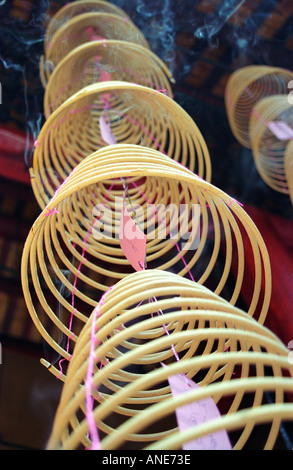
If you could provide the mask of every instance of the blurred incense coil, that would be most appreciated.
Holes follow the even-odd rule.
[[[254,441],[254,448],[273,449],[279,434],[282,420],[293,420],[293,405],[286,402],[286,393],[293,390],[293,367],[288,360],[288,350],[275,335],[244,312],[233,306],[204,287],[171,273],[145,270],[128,276],[113,287],[95,309],[84,327],[76,344],[68,369],[67,379],[64,385],[47,448],[69,450],[88,448],[92,446],[86,400],[88,374],[90,369],[89,356],[94,357],[91,392],[93,400],[92,416],[98,432],[102,450],[139,449],[151,450],[180,449],[183,444],[221,430],[227,430],[234,450],[243,449],[255,431],[262,425],[262,442]],[[183,432],[178,430],[174,413],[177,408],[188,403],[199,403],[205,397],[212,397],[222,415],[207,422],[197,422]],[[171,394],[168,377],[183,373],[200,386],[175,398]],[[273,392],[272,402],[267,401],[267,392]],[[176,350],[178,357],[174,357],[172,350]]]
[[[211,167],[210,156],[203,136],[195,123],[179,104],[164,93],[145,86],[125,82],[109,81],[90,85],[82,89],[69,98],[52,113],[43,125],[35,145],[32,168],[30,169],[31,181],[35,196],[41,208],[44,208],[60,185],[83,159],[100,148],[108,145],[102,131],[102,124],[108,128],[111,138],[114,142],[134,144],[159,150],[196,173],[207,181],[211,180]]]
[[[286,180],[288,187],[289,195],[293,206],[293,141],[291,140],[288,144],[286,150],[284,160],[285,164],[285,172]]]
[[[67,23],[70,19],[78,15],[91,12],[108,13],[114,14],[122,17],[129,21],[131,20],[126,13],[121,9],[117,6],[113,4],[106,1],[98,0],[79,0],[71,3],[67,3],[58,10],[50,20],[46,28],[46,32],[44,40],[44,49],[46,50],[49,44],[52,40],[54,35],[58,30],[62,26]]]
[[[289,81],[293,80],[293,72],[282,68],[258,65],[254,65],[241,68],[232,73],[228,80],[225,91],[225,100],[226,110],[231,130],[234,136],[244,147],[251,148],[251,142],[249,128],[249,122],[253,108],[260,99],[269,96],[283,94],[288,95],[288,85]]]
[[[60,61],[54,70],[46,86],[44,100],[44,110],[46,119],[61,104],[72,95],[88,85],[98,82],[115,80],[135,83],[162,91],[163,90],[168,96],[172,97],[172,90],[169,82],[174,82],[171,74],[163,61],[149,49],[134,43],[123,41],[109,39],[105,48],[104,41],[95,41],[83,44],[70,52]]]
[[[45,86],[53,70],[66,55],[74,49],[82,44],[92,41],[103,40],[107,48],[107,39],[113,39],[126,41],[140,45],[149,49],[148,43],[141,31],[135,26],[133,22],[115,14],[90,12],[75,16],[59,28],[55,33],[51,41],[47,46],[44,55],[40,62],[40,71],[43,84]]]
[[[70,354],[52,338],[45,322],[56,326],[72,343],[76,342],[79,332],[102,293],[118,281],[134,271],[120,244],[119,234],[123,203],[124,201],[130,214],[134,211],[133,221],[146,235],[146,257],[140,261],[148,268],[174,272],[211,288],[216,294],[225,297],[231,304],[236,305],[241,295],[243,283],[249,279],[250,288],[246,287],[246,293],[248,314],[255,317],[261,324],[265,320],[271,296],[271,272],[268,254],[262,238],[253,222],[237,201],[167,156],[153,149],[136,145],[116,144],[99,150],[90,155],[79,164],[60,187],[33,225],[24,246],[22,261],[22,284],[26,304],[36,326],[47,342],[62,356],[69,358]],[[74,307],[69,296],[65,297],[54,283],[53,278],[66,288],[67,292],[74,293]],[[245,256],[253,260],[254,276],[245,269]],[[62,318],[51,308],[57,301],[62,307]],[[44,313],[42,319],[37,314],[39,305]],[[165,215],[160,216],[161,207],[166,209]],[[72,314],[74,318],[73,326],[69,327]],[[169,207],[174,211],[170,216]]]
[[[250,122],[250,138],[253,155],[256,166],[259,173],[268,186],[277,191],[285,194],[289,194],[287,177],[290,173],[288,169],[290,165],[290,160],[293,160],[293,155],[290,156],[290,149],[287,153],[287,170],[286,172],[285,157],[286,151],[289,143],[293,138],[293,105],[288,103],[288,97],[285,95],[276,95],[261,99],[257,102],[252,111]]]

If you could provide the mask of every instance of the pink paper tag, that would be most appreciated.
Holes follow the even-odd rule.
[[[282,121],[272,121],[268,123],[268,127],[271,131],[278,139],[282,140],[286,140],[293,139],[293,129],[286,123]]]
[[[184,405],[176,409],[176,417],[180,431],[183,431],[195,426],[214,419],[219,419],[221,416],[215,403],[212,398],[208,397],[201,400]],[[232,448],[229,438],[225,430],[221,430],[211,434],[203,436],[187,443],[183,444],[182,449],[185,450],[231,450]],[[183,374],[177,374],[168,377],[169,383],[173,397],[177,396],[184,393],[188,393],[192,389],[199,388],[199,386],[193,381]]]
[[[100,70],[99,81],[103,82],[104,81],[111,81],[111,73],[110,73],[106,71],[101,68]]]
[[[99,80],[100,82],[105,81],[111,81],[111,73],[106,71],[101,67],[100,62],[103,56],[97,55],[93,58],[95,58],[97,68],[99,72]]]
[[[126,257],[132,266],[136,271],[142,270],[144,269],[146,248],[146,236],[139,228],[134,222],[130,216],[125,206],[123,206],[122,216],[121,221],[119,233],[120,245]]]
[[[84,31],[86,31],[88,35],[90,40],[94,41],[103,40],[104,42],[104,46],[106,43],[106,38],[99,35],[97,31],[93,27],[89,27]]]
[[[116,139],[112,132],[109,124],[106,120],[103,115],[101,115],[99,121],[100,125],[101,135],[104,141],[109,145],[116,144]]]

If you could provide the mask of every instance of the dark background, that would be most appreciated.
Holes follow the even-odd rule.
[[[293,218],[292,205],[288,196],[277,193],[269,188],[257,173],[251,152],[240,145],[232,135],[227,119],[224,101],[224,92],[228,77],[237,68],[252,64],[271,65],[291,69],[293,61],[293,0],[197,0],[117,0],[112,2],[124,10],[145,35],[153,51],[167,63],[175,78],[174,99],[194,118],[206,141],[212,161],[212,183],[242,202],[262,233],[272,259],[272,266],[275,273],[272,305],[266,323],[286,344],[293,339],[292,296],[293,263],[292,258],[292,236]],[[43,449],[49,434],[62,386],[40,363],[40,358],[45,356],[45,347],[28,314],[23,298],[20,281],[20,262],[24,241],[39,211],[30,187],[28,172],[32,156],[31,142],[35,141],[43,122],[43,89],[39,76],[39,60],[42,53],[45,28],[51,17],[66,1],[0,0],[0,80],[2,88],[2,102],[0,106],[0,330],[2,361],[0,368],[0,449]]]

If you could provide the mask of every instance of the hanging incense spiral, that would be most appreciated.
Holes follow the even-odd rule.
[[[260,175],[263,179],[272,189],[285,194],[289,194],[289,191],[287,179],[290,174],[288,167],[293,159],[293,154],[290,155],[290,147],[287,152],[288,143],[293,139],[293,109],[292,105],[288,103],[288,99],[286,95],[276,95],[261,99],[254,107],[250,121],[250,133],[252,150],[256,166]]]
[[[243,283],[247,278],[244,259],[244,251],[254,260],[255,278],[250,280],[251,292],[248,313],[263,323],[267,313],[271,290],[270,263],[265,245],[256,227],[237,201],[164,154],[156,150],[137,145],[115,144],[103,148],[91,154],[78,164],[50,201],[33,225],[23,250],[22,269],[22,281],[26,303],[35,323],[52,347],[62,355],[69,356],[48,334],[45,321],[41,322],[35,306],[41,306],[48,317],[70,340],[76,341],[78,334],[73,326],[69,328],[72,315],[75,323],[86,322],[88,309],[95,306],[101,294],[111,285],[132,272],[133,268],[120,245],[119,231],[123,202],[128,203],[123,182],[127,185],[131,202],[128,206],[129,214],[136,207],[135,223],[143,229],[146,240],[146,256],[139,261],[148,267],[173,271],[182,276],[192,276],[199,283],[213,286],[213,290],[220,295],[224,295],[228,281],[232,290],[229,300],[233,305],[239,300]],[[61,295],[51,275],[74,294],[75,305]],[[63,307],[63,320],[52,309],[52,295]],[[222,267],[220,261],[224,252],[225,261]],[[160,212],[161,207],[167,208],[167,212]],[[141,269],[137,263],[136,270]]]
[[[35,145],[32,168],[30,169],[31,181],[35,196],[40,206],[44,208],[60,185],[68,176],[80,161],[98,149],[106,146],[110,143],[120,143],[139,144],[144,147],[156,149],[195,172],[201,177],[209,181],[211,177],[211,167],[208,149],[201,133],[197,126],[187,113],[170,97],[151,88],[126,82],[113,81],[90,85],[77,92],[57,108],[48,118],[42,128]],[[103,125],[109,130],[103,133]]]
[[[233,449],[243,449],[259,425],[268,425],[263,449],[272,449],[279,433],[281,420],[293,418],[293,404],[286,403],[284,393],[293,391],[292,376],[293,370],[288,361],[288,351],[272,333],[243,312],[202,286],[171,273],[145,270],[131,275],[120,281],[107,293],[91,315],[76,344],[48,445],[49,449],[69,449],[92,448],[91,426],[86,413],[90,357],[94,357],[90,392],[93,400],[92,418],[98,431],[95,447],[103,450],[126,449],[179,449],[186,443],[186,449],[226,449],[216,436],[219,431],[228,431]],[[189,424],[183,433],[176,426],[175,411],[188,404],[193,404],[194,419],[190,415]],[[175,397],[171,394],[170,381],[191,379],[200,386]],[[202,408],[212,405],[214,401],[222,412],[221,417],[215,416],[206,422],[198,422]],[[275,391],[273,403],[266,403],[266,391]],[[265,371],[268,366],[272,367],[272,374],[268,377]],[[204,399],[209,398],[210,402],[206,403]],[[249,394],[249,401],[244,400]],[[202,411],[207,417],[207,410]],[[256,448],[262,448],[260,443]]]
[[[286,149],[284,158],[285,174],[286,180],[288,187],[289,195],[293,206],[293,140],[290,140],[288,144]]]
[[[78,0],[72,3],[68,3],[59,9],[50,20],[47,26],[44,41],[44,48],[46,52],[49,43],[50,44],[54,34],[58,31],[60,27],[64,25],[72,18],[78,15],[91,12],[106,13],[111,13],[126,19],[130,21],[129,17],[122,9],[115,5],[106,1],[100,0]]]
[[[138,28],[126,17],[122,17],[114,13],[96,12],[92,11],[88,13],[79,14],[62,24],[53,35],[51,40],[45,47],[45,54],[40,63],[42,80],[44,86],[45,86],[54,68],[66,55],[76,47],[88,42],[95,40],[102,39],[106,46],[107,39],[121,39],[124,41],[134,42],[147,48],[149,48],[148,44],[145,38]]]
[[[228,80],[225,91],[225,100],[226,110],[230,126],[234,136],[244,147],[251,148],[251,140],[249,128],[249,124],[253,108],[259,100],[265,97],[282,94],[287,96],[288,90],[288,84],[293,78],[293,72],[288,70],[276,67],[257,65],[252,65],[241,68],[232,73]]]
[[[62,104],[68,98],[81,89],[94,83],[115,80],[140,84],[159,91],[163,91],[168,96],[172,97],[172,90],[169,82],[174,82],[173,78],[165,64],[150,50],[135,43],[109,39],[105,45],[104,40],[90,41],[75,48],[64,57],[58,64],[52,73],[45,89],[44,106],[44,110],[46,118]],[[68,77],[68,79],[64,84],[64,77]]]

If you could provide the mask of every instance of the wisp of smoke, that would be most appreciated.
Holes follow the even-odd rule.
[[[137,15],[135,18],[138,26],[144,34],[149,42],[151,48],[162,60],[166,62],[172,72],[174,68],[175,28],[175,15],[173,9],[174,3],[169,0],[163,0],[159,2],[156,0],[144,1],[146,0],[139,0],[136,9]]]
[[[17,113],[22,114],[24,119],[23,129],[26,133],[26,147],[24,153],[24,159],[27,166],[29,166],[32,154],[31,143],[39,133],[41,125],[43,94],[43,88],[40,81],[38,83],[39,71],[39,63],[40,57],[43,52],[43,43],[45,31],[43,24],[43,19],[49,5],[49,0],[45,0],[33,3],[29,21],[25,21],[20,17],[16,18],[10,15],[11,4],[12,2],[0,1],[0,65],[6,74],[4,78],[4,83],[1,83],[2,89],[3,106],[1,110],[1,118],[4,122],[10,120],[9,115],[15,105]],[[15,100],[15,96],[19,96],[19,88],[22,87],[22,99]]]
[[[205,16],[205,24],[195,30],[194,34],[198,39],[202,39],[206,41],[211,44],[212,39],[216,36],[227,22],[237,11],[240,7],[246,0],[226,0],[217,11]]]

